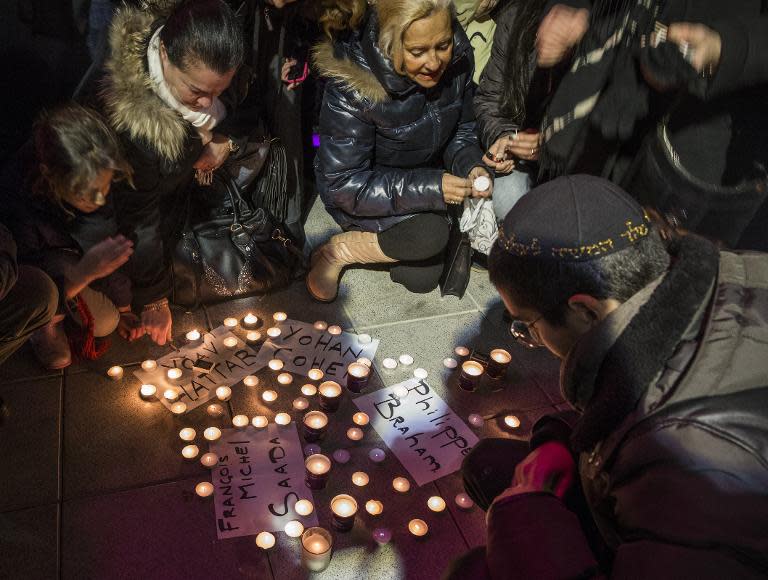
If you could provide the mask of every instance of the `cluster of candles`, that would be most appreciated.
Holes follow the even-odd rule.
[[[458,383],[463,390],[470,391],[476,390],[483,375],[487,375],[491,380],[497,380],[504,377],[510,365],[512,357],[510,353],[503,349],[498,348],[491,350],[486,364],[474,357],[461,363],[461,371]],[[458,356],[463,357],[468,356],[471,352],[465,347],[456,347],[455,352]]]

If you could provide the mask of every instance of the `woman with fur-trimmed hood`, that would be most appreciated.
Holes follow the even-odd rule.
[[[395,263],[390,272],[391,278],[413,292],[428,292],[436,287],[443,268],[442,259],[448,238],[447,204],[461,204],[467,196],[489,196],[493,189],[488,171],[480,164],[482,155],[476,134],[472,104],[474,63],[470,44],[454,16],[451,0],[379,0],[364,18],[359,10],[346,11],[347,17],[363,22],[358,30],[341,34],[336,42],[327,41],[314,48],[314,63],[320,74],[328,79],[320,115],[320,145],[315,165],[318,191],[332,217],[346,230],[315,251],[306,286],[315,299],[328,302],[336,298],[341,271],[346,265],[366,263]],[[328,18],[320,18],[326,30],[344,28]],[[482,176],[489,178],[483,186],[474,188],[474,179]]]
[[[169,252],[180,209],[194,177],[203,182],[244,142],[235,138],[225,122],[227,110],[220,97],[229,86],[244,57],[243,35],[240,24],[230,7],[221,0],[187,0],[143,2],[141,7],[124,6],[115,14],[110,33],[110,50],[100,88],[98,105],[118,135],[128,161],[134,170],[134,188],[116,185],[112,196],[114,203],[89,224],[83,237],[100,239],[117,231],[133,240],[135,252],[127,265],[133,288],[133,306],[141,312],[141,323],[130,337],[134,339],[146,333],[160,345],[171,337],[171,316],[167,301],[172,289]]]

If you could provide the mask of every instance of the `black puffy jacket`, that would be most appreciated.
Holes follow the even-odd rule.
[[[321,75],[328,78],[320,116],[321,143],[315,164],[318,191],[332,217],[344,228],[380,232],[420,212],[443,212],[446,208],[442,192],[442,175],[446,171],[464,178],[483,156],[477,139],[473,108],[473,57],[471,47],[461,27],[454,21],[454,44],[452,60],[439,84],[434,89],[426,90],[394,71],[392,63],[378,48],[378,20],[374,9],[360,32],[333,44],[325,42],[314,48],[314,63]]]

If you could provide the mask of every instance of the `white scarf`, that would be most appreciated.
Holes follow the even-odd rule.
[[[218,97],[214,97],[210,107],[196,111],[191,110],[177,100],[171,91],[164,78],[160,50],[160,35],[162,26],[154,34],[149,43],[147,54],[150,78],[152,82],[152,87],[157,96],[170,107],[176,111],[187,121],[193,125],[202,139],[204,145],[211,141],[213,128],[226,117],[226,108]]]

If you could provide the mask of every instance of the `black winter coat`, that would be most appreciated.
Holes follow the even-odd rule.
[[[445,171],[465,178],[473,167],[480,164],[482,153],[478,143],[473,110],[473,56],[468,40],[458,23],[454,22],[453,58],[440,82],[434,89],[426,90],[394,71],[392,62],[378,50],[378,20],[374,9],[360,32],[334,44],[322,43],[314,49],[314,62],[321,75],[328,78],[320,116],[320,145],[315,164],[316,181],[319,193],[328,211],[342,228],[381,232],[419,212],[444,212],[446,208],[442,192],[442,176]]]

